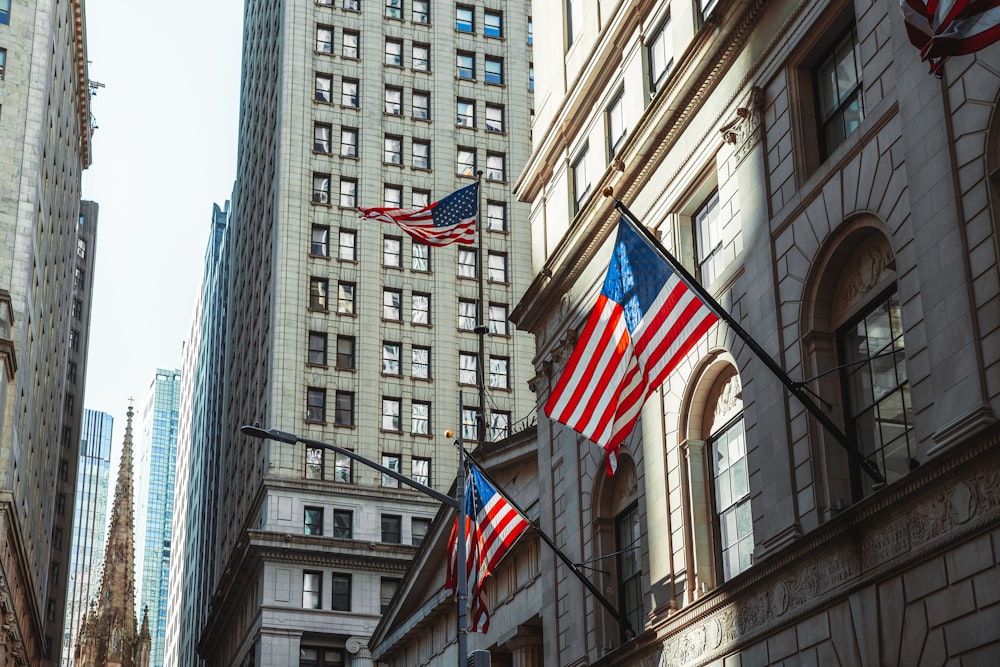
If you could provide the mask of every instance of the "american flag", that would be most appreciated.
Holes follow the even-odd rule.
[[[1000,0],[901,0],[901,7],[909,41],[920,50],[921,59],[931,61],[931,72],[937,72],[946,57],[969,54],[982,49],[1000,39]]]
[[[458,190],[440,200],[418,208],[359,207],[359,214],[362,218],[379,220],[386,223],[396,224],[415,240],[430,246],[444,246],[452,243],[473,244],[478,210],[478,182]]]
[[[466,516],[466,569],[468,585],[470,631],[488,632],[489,624],[489,611],[486,605],[483,586],[486,579],[529,526],[528,520],[473,466],[468,466],[465,490]],[[446,589],[456,591],[458,578],[457,565],[457,539],[458,519],[457,516],[448,543],[449,562],[446,579]]]
[[[570,358],[544,408],[550,418],[568,426],[608,450],[607,467],[609,475],[617,468],[617,449],[632,430],[647,397],[661,385],[670,373],[719,318],[688,286],[649,242],[626,218],[621,218],[612,257],[602,290]]]

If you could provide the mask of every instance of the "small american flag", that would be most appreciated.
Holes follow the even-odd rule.
[[[432,246],[444,246],[452,243],[473,244],[478,210],[478,182],[456,191],[440,200],[418,208],[359,207],[359,214],[362,218],[379,220],[386,223],[396,224],[416,241]]]
[[[566,367],[544,407],[547,416],[568,426],[604,448],[608,452],[607,467],[609,475],[617,468],[617,448],[631,432],[647,397],[657,389],[691,349],[718,319],[717,315],[696,295],[638,230],[623,217],[619,225],[612,257],[602,290]]]
[[[489,611],[486,605],[483,587],[486,579],[531,524],[474,466],[468,466],[465,491],[466,513],[466,548],[470,627],[471,631],[487,632],[489,625]],[[457,516],[448,543],[449,562],[446,579],[446,589],[453,591],[457,589],[457,537],[458,519]]]

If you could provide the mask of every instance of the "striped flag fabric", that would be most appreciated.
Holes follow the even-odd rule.
[[[922,60],[931,60],[932,70],[936,72],[944,58],[973,53],[1000,40],[1000,0],[899,0],[909,41],[920,50]]]
[[[432,246],[444,246],[452,243],[473,244],[479,205],[478,194],[479,183],[476,182],[425,206],[416,208],[359,207],[359,217],[397,225],[417,242]]]
[[[484,583],[500,562],[530,525],[527,519],[489,482],[475,466],[471,465],[467,467],[465,491],[466,515],[466,568],[468,588],[470,631],[488,632],[490,618],[484,594]],[[457,563],[457,547],[458,519],[457,516],[448,541],[449,561],[446,578],[446,589],[456,591],[458,578]]]
[[[607,451],[607,473],[612,476],[617,467],[617,449],[632,430],[647,397],[663,383],[669,374],[718,319],[718,315],[672,270],[662,255],[627,218],[621,217],[611,260],[601,292],[566,366],[544,407],[546,415],[580,433]]]

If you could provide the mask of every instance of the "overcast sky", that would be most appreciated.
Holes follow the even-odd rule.
[[[235,175],[242,19],[242,0],[181,0],[166,4],[117,0],[85,0],[89,78],[104,85],[90,101],[97,128],[92,139],[92,165],[83,175],[83,197],[100,204],[95,285],[91,322],[85,407],[114,415],[114,445],[121,443],[129,397],[134,397],[137,407],[158,368],[180,368],[183,341],[187,335],[210,228],[212,205],[230,199]]]

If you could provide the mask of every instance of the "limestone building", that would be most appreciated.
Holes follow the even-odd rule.
[[[0,126],[0,249],[0,485],[0,613],[4,618],[0,649],[0,665],[58,665],[62,645],[76,477],[86,375],[86,354],[97,225],[97,204],[81,204],[81,175],[91,162],[91,119],[83,0],[55,0],[44,3],[3,3],[0,7],[0,88],[2,92],[2,122]]]
[[[102,667],[116,664],[120,667],[149,667],[151,646],[148,618],[144,611],[140,627],[136,623],[134,566],[135,556],[134,529],[134,508],[132,406],[129,406],[122,451],[109,524],[104,556],[104,564],[98,593],[81,623],[74,651],[74,665],[81,667]]]
[[[191,426],[218,429],[218,439],[182,433],[191,443],[208,442],[199,471],[186,464],[193,480],[218,479],[210,525],[199,526],[212,541],[206,550],[186,555],[188,576],[206,577],[208,589],[192,586],[184,592],[195,597],[168,634],[178,656],[192,656],[214,665],[372,664],[366,642],[437,509],[437,503],[366,467],[321,449],[248,439],[238,429],[254,422],[345,447],[439,489],[450,485],[458,455],[443,430],[464,428],[471,439],[499,440],[535,411],[524,381],[531,375],[532,338],[512,328],[507,317],[531,277],[526,205],[513,198],[511,185],[528,157],[532,102],[531,19],[525,3],[492,1],[468,6],[433,0],[373,3],[348,0],[253,2],[246,3],[238,165],[226,240],[226,298],[211,327],[225,333],[221,340],[195,339],[198,357],[222,359],[221,400],[209,403],[217,377],[191,386],[191,406],[207,405],[213,410]],[[481,171],[478,245],[436,248],[414,243],[395,225],[359,220],[356,207],[426,205],[474,182]],[[481,374],[490,390],[481,399],[477,386]]]
[[[997,191],[1000,45],[949,59],[936,79],[907,39],[898,2],[879,0],[748,2],[594,2],[534,3],[534,20],[550,29],[536,41],[537,81],[533,152],[515,190],[532,208],[533,282],[511,316],[520,328],[536,334],[534,390],[540,407],[548,399],[603,283],[620,216],[615,196],[664,244],[792,380],[786,387],[732,327],[719,322],[690,350],[645,407],[612,478],[605,476],[601,449],[541,416],[538,430],[539,524],[575,562],[592,564],[591,581],[608,594],[634,630],[628,633],[544,548],[540,553],[542,665],[992,664],[1000,650],[998,581],[1000,352]],[[395,666],[419,644],[406,628],[454,642],[452,629],[436,622],[427,605],[381,631],[376,654]],[[497,623],[483,642],[498,646],[515,628]],[[535,601],[513,596],[515,623]],[[805,392],[822,415],[808,411],[793,392]],[[498,584],[492,596],[503,598],[512,588]],[[437,655],[426,664],[451,664]]]

